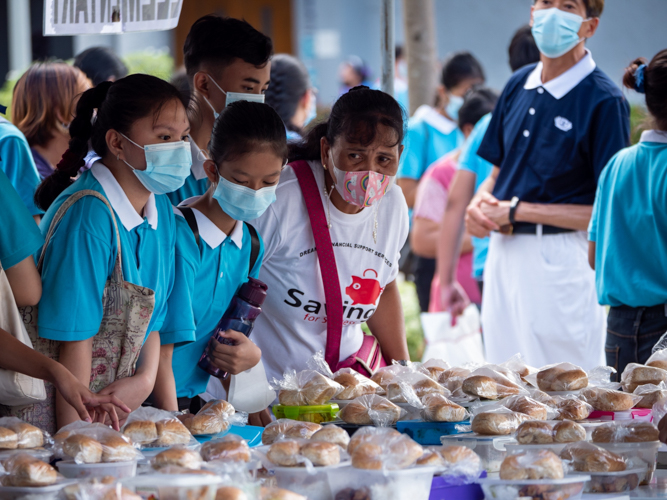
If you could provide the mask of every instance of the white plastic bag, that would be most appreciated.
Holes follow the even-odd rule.
[[[432,358],[440,359],[454,366],[460,366],[467,363],[474,363],[479,364],[485,361],[480,322],[480,316],[477,307],[471,304],[464,310],[463,314],[456,318],[456,325],[452,326],[451,321],[451,313],[447,312],[429,313],[421,313],[421,319],[426,345],[423,355],[422,360],[426,361]]]

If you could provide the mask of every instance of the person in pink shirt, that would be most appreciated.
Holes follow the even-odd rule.
[[[450,186],[456,171],[460,148],[439,159],[430,166],[419,183],[413,214],[413,224],[410,243],[414,253],[422,257],[435,258],[440,224],[444,215]],[[459,127],[467,139],[478,120],[493,110],[498,96],[494,91],[486,88],[480,88],[469,93],[459,112]],[[457,279],[473,303],[481,304],[481,295],[477,283],[472,276],[472,247],[470,236],[465,233],[457,270]],[[428,312],[440,312],[438,296],[440,291],[438,274],[436,273],[431,286],[431,299]]]

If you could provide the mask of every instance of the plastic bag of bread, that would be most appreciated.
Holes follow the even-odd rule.
[[[333,374],[333,380],[342,386],[345,389],[337,395],[335,399],[342,400],[352,400],[360,396],[367,394],[375,394],[383,389],[370,379],[350,368],[342,368]]]
[[[626,470],[626,462],[621,456],[590,443],[583,441],[569,444],[561,451],[560,457],[571,467],[576,471],[581,472],[617,472]]]
[[[382,389],[386,390],[387,386],[394,378],[397,375],[413,371],[408,367],[397,364],[388,366],[379,368],[376,372],[372,375],[371,380],[378,384]]]
[[[667,383],[667,369],[657,366],[647,366],[634,363],[630,363],[626,367],[621,376],[621,384],[624,391],[633,393],[637,387],[649,384],[658,385],[661,383]]]
[[[606,412],[614,412],[627,411],[635,407],[636,404],[640,402],[642,398],[631,393],[624,392],[597,387],[589,387],[582,390],[580,395],[583,400],[587,402],[596,410]]]
[[[350,402],[339,412],[338,416],[344,421],[349,424],[362,425],[372,425],[380,427],[384,427],[394,425],[407,412],[382,396],[376,395],[364,395]]]
[[[350,441],[350,437],[348,432],[334,424],[330,424],[325,426],[321,429],[314,433],[310,439],[316,442],[327,442],[336,444],[346,451]]]
[[[192,418],[184,420],[184,425],[188,428],[192,435],[198,436],[205,435],[213,435],[225,432],[233,425],[242,426],[247,425],[248,414],[243,412],[236,412],[233,406],[229,402],[222,400],[214,399],[207,402]]]
[[[266,453],[266,459],[271,463],[266,467],[270,469],[272,465],[282,467],[296,467],[301,466],[306,468],[338,465],[341,459],[342,451],[337,444],[321,441],[314,442],[306,440],[284,440],[276,442],[271,445]]]
[[[403,393],[406,385],[410,386],[418,398],[421,398],[427,394],[439,394],[448,396],[449,392],[441,385],[429,376],[419,372],[408,372],[396,376],[386,387],[386,398],[395,403],[406,403],[407,399]]]
[[[636,388],[633,394],[642,398],[636,405],[637,408],[643,408],[650,409],[660,401],[666,399],[667,399],[667,384],[661,381],[659,385],[651,384],[647,384],[639,386]]]
[[[462,390],[465,394],[483,399],[493,400],[514,395],[527,394],[529,393],[522,385],[521,380],[517,374],[505,368],[495,365],[487,365],[473,371],[463,382],[462,386]]]
[[[26,453],[18,453],[13,455],[2,463],[5,473],[2,477],[2,485],[13,487],[41,487],[51,485],[57,482],[59,477],[55,469],[50,465],[33,457]]]
[[[592,406],[577,396],[571,395],[572,396],[555,397],[554,400],[555,400],[558,413],[556,417],[557,420],[568,420],[579,421],[587,419],[593,410]]]
[[[497,409],[488,411],[481,412],[473,416],[471,422],[471,428],[473,432],[483,435],[508,435],[514,433],[522,423],[530,419],[527,415],[509,410],[509,409],[502,407]]]
[[[408,404],[415,408],[419,409],[421,416],[424,421],[439,422],[460,422],[468,419],[468,413],[466,409],[459,405],[453,402],[443,395],[438,393],[429,393],[420,398],[417,394],[412,386],[402,380],[399,384],[403,395]]]
[[[471,397],[464,393],[462,389],[463,381],[472,373],[470,369],[461,367],[453,367],[442,373],[438,381],[452,394],[452,397],[469,400]]]
[[[553,443],[569,443],[582,441],[586,441],[586,431],[584,427],[574,421],[568,420],[564,420],[557,423],[553,426]]]
[[[432,358],[423,363],[419,367],[419,371],[424,373],[431,377],[434,381],[439,382],[441,377],[444,372],[450,368],[450,364],[441,359]]]
[[[614,421],[603,424],[594,429],[591,438],[592,443],[627,443],[650,442],[659,441],[659,431],[655,424],[648,422],[632,420],[628,421]]]
[[[117,479],[112,476],[107,476],[100,478],[97,477],[79,480],[76,484],[71,484],[62,489],[62,495],[65,500],[142,500],[141,496],[134,493],[128,489],[123,487]]]
[[[663,334],[663,335],[659,340],[654,346],[652,350],[652,354],[647,361],[645,365],[661,368],[667,370],[667,334]]]
[[[37,448],[53,443],[49,434],[36,427],[21,420],[15,417],[2,417],[0,420],[0,429],[6,429],[12,432],[16,435],[16,446],[12,448],[14,440],[13,435],[9,432],[2,430],[0,432],[6,436],[6,446],[10,446],[10,449],[30,449]]]
[[[436,447],[424,450],[424,454],[416,462],[416,466],[434,466],[438,468],[438,475],[449,477],[448,478],[447,484],[454,486],[470,483],[479,478],[482,470],[481,461],[478,455],[472,449],[462,446],[445,446],[441,447]]]
[[[507,408],[513,411],[524,414],[535,420],[554,420],[558,413],[557,410],[528,396],[519,395],[521,396],[512,396],[502,400],[501,404]]]
[[[529,391],[529,396],[533,399],[537,401],[553,408],[557,408],[557,404],[556,400],[545,392],[540,390],[536,388],[531,388],[527,390]]]
[[[288,490],[275,487],[262,487],[260,491],[260,500],[307,500],[306,497],[293,492]]]
[[[553,365],[545,366],[538,371],[537,374],[526,377],[530,384],[536,386],[541,390],[547,392],[555,392],[576,391],[584,388],[588,386],[588,375],[583,369],[571,363],[561,363]]]
[[[537,373],[538,369],[530,366],[525,363],[521,354],[517,353],[508,360],[500,364],[501,367],[509,370],[515,373],[525,382],[525,378],[533,374]]]
[[[272,444],[277,441],[285,439],[310,439],[313,434],[322,429],[321,425],[315,423],[299,421],[287,419],[279,419],[266,426],[262,436],[262,444]]]
[[[170,412],[151,407],[140,407],[129,415],[120,432],[141,448],[159,448],[177,445],[189,445],[196,446],[197,442],[184,423]]]
[[[203,443],[200,450],[203,460],[208,462],[214,460],[236,462],[249,462],[251,457],[250,454],[250,449],[247,443],[239,436],[231,434],[218,439],[216,439]]]
[[[389,432],[385,429],[368,428],[359,430],[352,437],[348,450],[354,468],[370,470],[398,470],[410,467],[423,455],[424,451],[422,447],[406,435],[395,432]],[[363,432],[360,437],[356,438],[357,433]]]
[[[344,390],[343,386],[315,370],[305,370],[298,372],[294,370],[290,370],[284,373],[283,379],[279,380],[274,378],[272,388],[278,391],[278,400],[281,405],[295,406],[323,405],[333,399]]]
[[[552,444],[554,441],[554,434],[552,424],[542,421],[527,421],[518,426],[516,433],[516,439],[519,444]]]
[[[141,459],[142,455],[129,438],[103,424],[97,423],[75,422],[62,428],[54,437],[53,452],[56,457],[65,460],[72,460],[78,464],[110,463],[117,462],[127,462]]]
[[[518,481],[522,480],[557,479],[562,479],[564,476],[564,468],[561,460],[556,454],[549,450],[531,450],[510,455],[505,458],[502,463],[500,469],[500,479]]]
[[[203,464],[202,456],[195,450],[189,449],[183,446],[174,446],[159,453],[152,458],[150,462],[154,469],[160,469],[167,466],[175,466],[185,468],[185,469],[196,470],[200,469]]]

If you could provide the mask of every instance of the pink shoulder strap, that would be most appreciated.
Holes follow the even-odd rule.
[[[340,283],[335,258],[334,251],[323,204],[314,174],[306,161],[300,160],[290,164],[294,171],[300,186],[308,212],[316,246],[325,293],[327,321],[327,336],[325,354],[325,360],[334,372],[339,362],[343,320],[343,306]]]

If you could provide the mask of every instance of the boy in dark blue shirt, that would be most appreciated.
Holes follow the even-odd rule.
[[[485,274],[485,293],[482,313],[488,362],[502,362],[520,350],[528,364],[537,366],[568,361],[588,369],[604,363],[605,312],[597,302],[594,274],[587,264],[586,230],[591,214],[598,178],[610,158],[629,143],[629,107],[620,90],[596,65],[584,42],[596,32],[605,0],[536,0],[532,10],[532,31],[541,54],[541,61],[516,72],[503,91],[478,154],[494,165],[493,171],[469,206],[467,221],[469,233],[481,237],[492,232]]]

